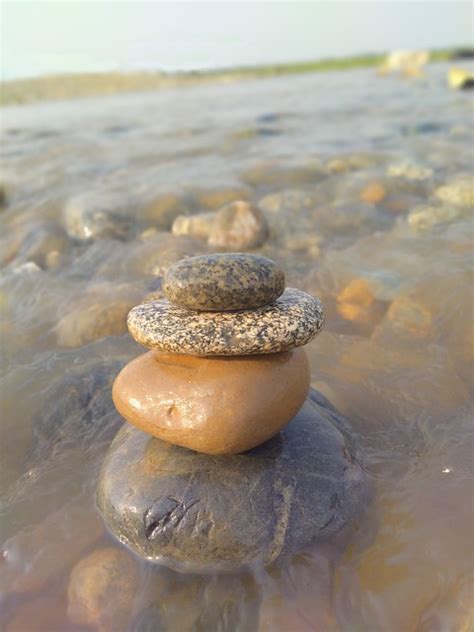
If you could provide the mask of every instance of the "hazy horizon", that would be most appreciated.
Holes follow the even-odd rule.
[[[252,2],[223,2],[219,3],[199,2],[149,3],[73,2],[65,0],[61,2],[4,2],[1,15],[2,44],[1,49],[2,79],[13,79],[58,74],[117,71],[127,72],[145,70],[179,71],[283,63],[371,53],[381,53],[395,49],[430,49],[471,45],[473,8],[470,2],[405,2],[401,0],[388,2]]]

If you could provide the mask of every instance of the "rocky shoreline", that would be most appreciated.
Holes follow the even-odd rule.
[[[42,619],[52,632],[76,632],[82,628],[120,632],[215,630],[265,632],[304,628],[308,619],[321,629],[464,629],[472,613],[469,585],[472,506],[465,501],[471,495],[472,379],[472,178],[470,172],[473,133],[470,93],[446,88],[447,66],[432,64],[419,82],[392,76],[377,78],[373,70],[301,76],[167,91],[108,99],[105,117],[103,99],[3,109],[0,202],[0,306],[2,425],[0,493],[2,520],[0,589],[2,602],[0,626],[8,632],[23,632]],[[313,521],[315,545],[252,572],[199,574],[176,572],[143,560],[108,532],[94,502],[102,464],[123,421],[112,402],[112,382],[124,366],[144,351],[128,335],[127,314],[136,305],[167,298],[166,272],[184,258],[236,249],[209,244],[211,230],[233,243],[264,239],[251,253],[271,259],[285,272],[285,285],[319,298],[325,310],[325,328],[306,345],[311,387],[332,403],[305,401],[305,409],[332,438],[326,453],[355,477],[329,482],[342,499],[362,473],[376,488],[372,504],[363,494],[365,482],[353,492],[370,514],[354,518],[352,530],[335,532],[325,541]],[[294,481],[305,502],[310,502],[307,471],[293,473],[272,453],[280,469],[254,489],[268,530],[262,537],[268,551],[276,540],[275,529]],[[345,418],[355,438],[355,463],[334,449],[351,442],[339,425]],[[194,496],[207,505],[217,514],[201,475]],[[150,463],[164,457],[159,438],[148,440]],[[156,554],[164,506],[155,506],[157,540],[145,544]],[[288,549],[308,540],[289,523]],[[139,429],[130,431],[139,453],[148,446]],[[240,499],[250,494],[243,484],[228,491]],[[164,509],[164,515],[179,518],[179,504]],[[153,507],[156,499],[146,495],[141,510]],[[323,516],[343,515],[328,504]],[[181,458],[189,449],[174,447],[169,451]],[[137,476],[149,481],[148,473],[137,466]],[[172,361],[163,371],[182,372]],[[161,472],[171,489],[176,483]],[[275,395],[269,386],[261,396]]]

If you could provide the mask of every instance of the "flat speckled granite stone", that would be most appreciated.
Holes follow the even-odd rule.
[[[370,498],[368,481],[360,464],[360,455],[355,438],[346,420],[317,391],[311,390],[306,402],[288,426],[274,438],[244,454],[217,456],[204,455],[154,438],[127,424],[119,431],[103,463],[97,495],[99,509],[113,535],[143,558],[178,570],[192,572],[231,571],[270,563],[313,546],[329,543],[340,548],[345,546],[351,527],[360,517]]]
[[[227,311],[260,307],[273,302],[283,293],[285,286],[284,272],[270,259],[256,255],[241,253],[229,253],[198,256],[180,261],[168,269],[163,278],[163,290],[166,297],[170,302],[180,307],[196,310],[211,311]]]
[[[288,350],[306,344],[320,332],[323,322],[323,313],[321,304],[317,299],[302,291],[288,287],[280,298],[269,305],[251,310],[228,312],[205,312],[193,311],[174,306],[166,300],[153,301],[134,307],[129,313],[127,322],[130,333],[135,340],[144,346],[167,352],[203,356],[269,354]]]

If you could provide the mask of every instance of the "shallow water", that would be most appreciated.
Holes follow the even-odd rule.
[[[325,329],[308,347],[314,384],[352,422],[364,450],[364,465],[375,489],[375,500],[355,529],[346,551],[316,550],[304,552],[284,565],[243,576],[184,576],[142,565],[128,600],[113,594],[121,618],[99,629],[137,631],[164,630],[279,630],[444,631],[472,629],[473,558],[472,429],[472,220],[467,181],[472,177],[474,127],[471,94],[447,90],[445,65],[432,65],[423,79],[379,78],[371,71],[300,76],[2,109],[2,169],[7,204],[1,215],[0,331],[2,347],[1,567],[2,623],[7,631],[84,630],[67,616],[67,588],[72,568],[96,549],[120,546],[105,532],[93,501],[100,463],[121,421],[110,402],[110,384],[120,368],[142,350],[127,336],[124,318],[130,307],[158,288],[157,278],[175,259],[211,250],[200,238],[172,236],[161,209],[190,213],[212,209],[231,199],[245,197],[261,205],[271,227],[271,237],[258,251],[282,263],[289,283],[320,296],[328,314]],[[110,209],[120,207],[98,238],[81,242],[65,233],[64,209],[73,197],[84,192]]]

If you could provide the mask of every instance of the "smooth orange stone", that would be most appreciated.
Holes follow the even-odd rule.
[[[116,378],[113,388],[113,399],[116,407],[125,419],[143,431],[169,442],[208,454],[232,454],[246,451],[264,442],[280,431],[295,415],[305,400],[310,384],[309,364],[305,351],[299,348],[292,351],[258,356],[212,357],[200,357],[151,351],[140,356],[128,364]]]
[[[383,201],[387,194],[385,187],[379,182],[371,182],[362,190],[361,195],[361,200],[366,203],[371,204],[378,204]]]

